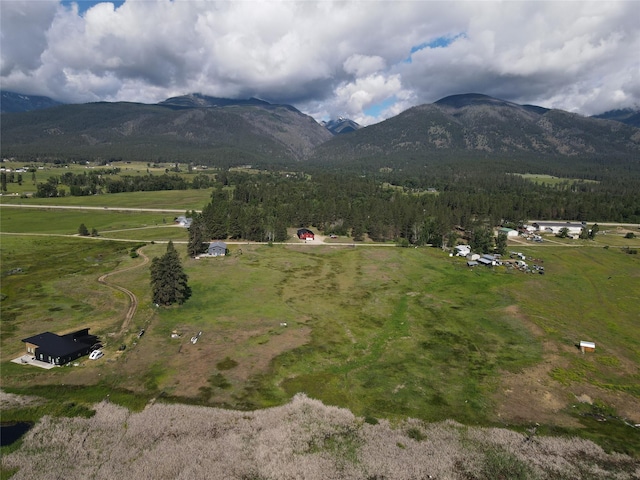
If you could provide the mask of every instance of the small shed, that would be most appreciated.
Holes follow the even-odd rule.
[[[470,267],[474,267],[478,265],[478,262],[474,260],[471,260],[467,261],[467,266]]]
[[[474,261],[478,260],[481,256],[479,254],[475,253],[470,253],[465,257],[469,260]]]
[[[227,243],[220,241],[216,241],[210,243],[208,248],[207,255],[212,256],[225,256],[227,251]]]
[[[471,249],[470,249],[469,245],[463,245],[457,245],[454,249],[455,255],[459,256],[463,256],[465,257],[471,253]]]
[[[580,349],[583,353],[590,352],[594,352],[595,350],[595,344],[594,342],[586,341],[580,341]]]

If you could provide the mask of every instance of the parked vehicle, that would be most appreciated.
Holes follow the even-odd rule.
[[[104,356],[104,353],[100,350],[95,350],[91,352],[89,356],[89,359],[94,360],[96,360]]]

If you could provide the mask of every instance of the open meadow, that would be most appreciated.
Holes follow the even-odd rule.
[[[113,401],[137,410],[150,399],[249,410],[284,405],[299,392],[330,405],[345,407],[364,419],[398,422],[410,417],[429,422],[451,419],[465,424],[525,428],[539,422],[538,433],[578,435],[595,440],[606,449],[640,456],[640,433],[629,424],[640,423],[640,333],[638,311],[640,300],[640,258],[617,247],[603,248],[604,236],[571,249],[561,244],[520,245],[516,248],[545,267],[546,275],[528,274],[504,267],[470,269],[463,258],[450,257],[440,249],[364,245],[308,244],[291,245],[231,244],[228,257],[188,259],[184,245],[176,244],[194,294],[184,305],[158,309],[151,302],[148,265],[130,269],[144,262],[133,253],[140,243],[83,238],[18,235],[22,233],[74,234],[80,222],[104,232],[148,226],[161,229],[162,214],[97,211],[86,212],[2,208],[1,229],[2,292],[1,387],[8,392],[33,394],[48,398],[57,414],[81,414],[108,394]],[[21,339],[45,331],[63,333],[87,326],[105,343],[105,357],[95,362],[84,357],[74,366],[43,370],[10,362],[25,351]],[[121,292],[97,282],[99,275],[123,270],[109,277],[109,283],[125,287],[139,299],[133,320],[122,329],[129,299]],[[142,252],[151,258],[164,254],[164,230],[186,233],[185,229],[164,227],[161,231],[151,230]],[[3,410],[3,418],[39,418],[48,408]],[[576,345],[581,339],[596,342],[596,352],[583,355]],[[189,339],[202,331],[196,344]]]

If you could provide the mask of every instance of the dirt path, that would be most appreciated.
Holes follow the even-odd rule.
[[[109,276],[141,267],[149,263],[149,258],[144,254],[142,250],[145,247],[140,247],[137,252],[143,259],[142,263],[125,268],[126,269],[118,270],[104,274],[98,278],[98,282],[109,287],[124,293],[129,297],[130,303],[118,335],[122,335],[127,330],[132,319],[137,309],[138,301],[134,293],[122,286],[110,283],[106,280]]]

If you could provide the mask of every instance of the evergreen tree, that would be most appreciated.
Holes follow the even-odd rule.
[[[506,254],[507,246],[507,234],[502,232],[497,234],[496,241],[496,253],[502,255]]]
[[[469,244],[472,250],[481,253],[491,253],[493,246],[493,236],[490,228],[486,227],[476,227],[473,231],[470,239]]]
[[[192,223],[188,229],[189,237],[187,248],[189,256],[194,257],[208,250],[207,243],[210,238],[206,234],[206,227],[204,223],[204,217],[200,214],[194,214],[192,217]]]
[[[81,223],[78,229],[78,234],[82,236],[89,236],[89,231],[87,227],[86,227],[84,223]]]
[[[153,301],[155,304],[168,306],[174,303],[183,304],[191,295],[191,290],[187,283],[188,277],[184,272],[182,266],[178,253],[175,248],[172,241],[169,241],[166,253],[161,257],[156,257],[152,260],[151,269],[151,282]]]

